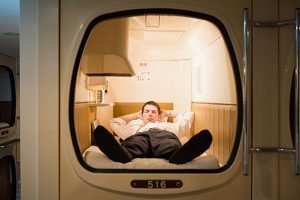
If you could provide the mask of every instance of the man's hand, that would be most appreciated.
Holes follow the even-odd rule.
[[[163,118],[168,117],[175,117],[178,115],[172,110],[165,110],[161,109],[160,119],[162,120]]]

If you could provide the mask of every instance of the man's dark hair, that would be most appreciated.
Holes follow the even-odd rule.
[[[144,109],[146,105],[152,105],[156,107],[157,107],[158,113],[159,114],[161,114],[161,110],[159,104],[154,101],[149,101],[145,103],[142,108],[142,113],[144,113]]]

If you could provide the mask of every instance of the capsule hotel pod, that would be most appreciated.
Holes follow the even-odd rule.
[[[21,112],[25,116],[21,123],[21,133],[24,139],[21,143],[22,173],[22,198],[27,199],[213,199],[297,199],[299,195],[300,180],[299,175],[299,45],[300,3],[295,1],[268,0],[192,1],[138,1],[60,0],[62,1],[21,2],[21,71],[24,75],[21,79]],[[199,156],[184,164],[173,164],[163,158],[136,158],[126,163],[112,161],[99,149],[94,140],[94,129],[100,125],[110,131],[117,141],[124,137],[123,133],[116,132],[111,125],[111,120],[118,117],[139,112],[144,102],[151,100],[158,102],[162,109],[172,113],[173,117],[165,118],[165,123],[178,123],[178,116],[188,116],[184,130],[177,136],[183,144],[195,134],[206,129],[212,133],[213,141],[209,149]]]
[[[19,117],[18,94],[18,82],[17,67],[17,63],[16,59],[5,55],[0,55],[0,175],[1,173],[0,180],[1,184],[0,191],[0,197],[4,199],[16,199],[17,195],[17,190],[19,178],[18,176],[19,174],[18,167],[19,155],[17,151],[19,148]]]

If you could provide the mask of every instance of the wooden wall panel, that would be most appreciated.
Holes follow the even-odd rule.
[[[91,125],[92,121],[96,118],[96,112],[95,107],[91,107],[87,105],[75,105],[74,117],[75,127],[76,134],[80,150],[83,152],[91,145],[92,138],[91,137]]]
[[[192,103],[192,110],[195,114],[194,130],[194,134],[202,130],[206,129],[210,131],[213,137],[213,141],[211,146],[207,152],[209,154],[215,155],[218,159],[221,164],[226,163],[230,155],[235,136],[236,124],[237,116],[236,109],[236,105],[205,104],[199,103]]]

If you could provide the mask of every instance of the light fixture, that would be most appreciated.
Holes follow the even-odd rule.
[[[160,15],[146,15],[145,18],[145,27],[152,27],[159,28],[160,26]]]
[[[128,59],[128,19],[124,18],[117,19],[112,19],[101,22],[94,27],[90,34],[84,49],[82,57],[81,56],[80,66],[83,73],[88,76],[133,76],[134,72]]]

